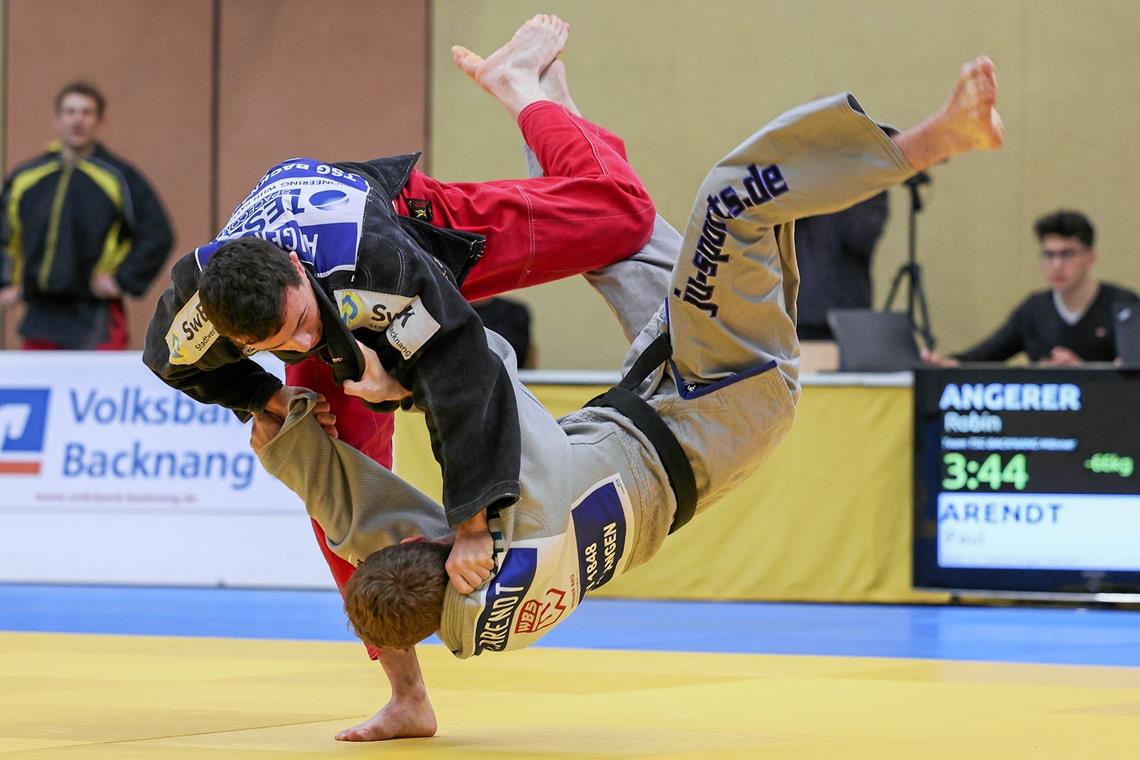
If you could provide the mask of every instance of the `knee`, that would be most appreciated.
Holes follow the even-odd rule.
[[[656,216],[655,203],[642,183],[637,178],[627,179],[609,176],[604,179],[602,192],[606,199],[606,205],[619,217],[625,220],[619,239],[613,241],[630,250],[637,250],[644,246],[651,236]]]

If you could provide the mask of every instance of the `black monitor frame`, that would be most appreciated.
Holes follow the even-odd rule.
[[[1140,369],[1107,366],[1065,369],[1001,368],[994,365],[963,365],[953,369],[922,368],[914,371],[914,421],[913,582],[916,589],[946,591],[965,596],[983,596],[1082,601],[1140,602],[1140,571],[1117,570],[976,568],[943,567],[938,564],[938,493],[942,491],[941,413],[938,409],[937,396],[948,382],[1050,383],[1055,382],[1115,382],[1140,397]],[[1095,425],[1109,423],[1104,420],[1082,420],[1081,427],[1095,435]],[[1140,421],[1133,421],[1136,435],[1140,437]],[[1129,424],[1121,420],[1113,420],[1112,424]]]

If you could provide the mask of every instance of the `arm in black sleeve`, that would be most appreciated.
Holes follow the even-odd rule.
[[[148,328],[143,355],[143,362],[164,382],[202,403],[216,404],[229,408],[245,422],[253,412],[259,412],[282,385],[278,378],[244,355],[238,347],[226,338],[218,336],[207,346],[213,327],[199,311],[192,309],[187,314],[184,308],[189,301],[197,299],[197,265],[190,254],[178,261],[172,271],[173,284],[160,299]]]
[[[382,334],[361,329],[356,333],[370,343],[391,375],[412,392],[415,405],[425,412],[434,455],[442,468],[444,504],[449,525],[458,525],[488,507],[505,507],[518,499],[521,439],[513,386],[501,359],[488,347],[482,322],[438,264],[419,250],[402,250],[396,255],[374,258],[373,278],[381,267],[393,275],[398,265],[399,294],[413,298]],[[384,285],[373,281],[372,286],[384,290]]]
[[[116,282],[123,291],[137,297],[142,296],[161,270],[173,246],[173,233],[167,216],[157,195],[143,177],[134,170],[127,170],[125,174],[131,198],[133,214],[129,230],[131,245],[129,252],[114,274]]]
[[[841,213],[841,227],[844,251],[857,256],[864,261],[869,262],[888,218],[888,193],[884,191],[877,195],[842,212]]]
[[[4,184],[3,192],[0,196],[0,288],[14,284],[18,284],[16,280],[16,257],[23,254],[18,248],[19,242],[12,237],[15,233],[12,227],[12,218],[15,214],[16,209],[9,209],[11,181],[10,177]]]
[[[1023,333],[1019,326],[1023,320],[1027,301],[1023,302],[997,331],[978,344],[963,352],[951,355],[956,359],[965,362],[1004,361],[1025,350]]]

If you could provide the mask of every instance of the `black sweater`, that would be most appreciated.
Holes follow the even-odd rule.
[[[980,343],[966,351],[953,355],[957,359],[967,362],[1004,361],[1023,351],[1034,362],[1048,357],[1055,346],[1062,346],[1072,351],[1086,362],[1109,362],[1116,358],[1113,322],[1114,305],[1139,300],[1136,292],[1102,282],[1099,292],[1087,311],[1074,326],[1066,323],[1056,309],[1052,289],[1031,294],[1013,312],[1008,319],[997,331]]]

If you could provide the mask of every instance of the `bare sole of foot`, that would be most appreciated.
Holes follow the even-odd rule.
[[[944,126],[954,141],[953,148],[958,152],[995,149],[1001,146],[1004,140],[1004,125],[995,108],[997,90],[995,66],[990,58],[982,56],[963,65],[957,82],[940,115],[944,121]]]
[[[539,83],[539,76],[555,59],[563,49],[569,32],[569,25],[556,16],[540,14],[523,24],[510,41],[485,59],[463,46],[453,46],[452,51],[454,63],[486,91],[500,101],[515,114],[534,101],[546,99]]]
[[[896,136],[894,140],[911,165],[918,171],[946,159],[971,151],[996,149],[1004,143],[1004,125],[995,108],[997,92],[995,66],[988,57],[982,56],[963,65],[958,80],[946,101],[937,112],[916,126]]]
[[[575,115],[582,116],[580,111],[571,97],[568,86],[565,64],[559,59],[555,59],[540,75],[539,84],[547,98],[552,102],[562,105]]]

